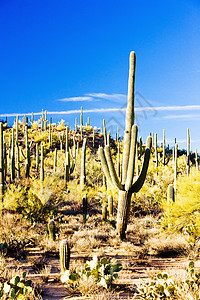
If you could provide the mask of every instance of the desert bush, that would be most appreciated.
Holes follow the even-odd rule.
[[[26,246],[34,245],[37,244],[41,234],[43,235],[44,233],[44,229],[39,227],[40,226],[33,226],[19,214],[15,214],[15,215],[7,213],[7,214],[2,215],[0,219],[0,239],[1,243],[6,243],[7,245],[7,250],[8,254],[12,252],[16,255]],[[29,234],[26,233],[28,232]]]
[[[163,223],[162,222],[163,227],[175,232],[181,232],[185,234],[186,240],[192,244],[194,244],[199,240],[200,236],[200,203],[199,199],[200,191],[200,174],[194,171],[191,172],[189,177],[185,176],[180,177],[177,181],[177,191],[174,203],[168,204],[165,200],[163,203],[163,208],[165,213]]]
[[[145,244],[147,245],[151,254],[157,255],[160,257],[173,257],[185,255],[189,254],[190,250],[190,246],[186,240],[185,239],[183,235],[179,234],[168,235],[164,234],[159,234],[159,235],[152,237],[147,240]]]

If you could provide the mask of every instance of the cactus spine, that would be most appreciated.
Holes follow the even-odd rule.
[[[51,219],[48,224],[48,229],[49,237],[53,242],[55,239],[55,230],[56,226],[55,228],[55,223],[53,219]]]
[[[70,249],[68,241],[65,239],[61,241],[60,246],[60,260],[61,272],[64,273],[65,271],[69,269],[70,255]]]
[[[81,190],[83,190],[85,185],[86,179],[85,165],[86,157],[86,146],[87,140],[85,137],[83,143],[82,147],[81,160],[81,173],[80,180]]]
[[[0,123],[0,199],[1,201],[4,193],[4,153],[3,136],[3,125],[4,124]]]
[[[128,101],[126,115],[126,126],[124,138],[123,164],[122,171],[122,182],[118,177],[115,171],[111,155],[110,147],[106,145],[105,150],[101,147],[99,149],[99,153],[101,160],[103,170],[108,180],[111,185],[119,190],[118,208],[117,217],[117,230],[121,238],[125,238],[125,233],[129,216],[130,206],[132,194],[138,192],[142,187],[145,180],[149,162],[150,156],[150,150],[152,141],[151,137],[148,137],[146,150],[145,152],[143,164],[141,172],[137,180],[133,183],[134,172],[137,140],[137,135],[138,129],[136,125],[134,125],[134,92],[135,70],[135,53],[131,51],[130,58],[129,80],[128,97]]]

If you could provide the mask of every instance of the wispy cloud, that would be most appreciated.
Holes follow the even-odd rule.
[[[154,110],[161,111],[186,111],[188,110],[193,111],[200,110],[200,105],[186,105],[184,106],[164,106],[154,107],[153,106]],[[152,110],[152,107],[136,107],[135,110],[142,111],[148,111]]]
[[[177,115],[177,114],[175,115],[169,115],[158,118],[156,119],[160,119],[164,120],[162,119],[168,120],[177,119],[182,120],[180,119],[185,120],[196,120],[200,119],[200,114],[183,114]]]
[[[69,102],[75,102],[92,101],[96,101],[105,100],[116,103],[123,101],[123,102],[127,100],[126,99],[127,96],[123,94],[116,94],[98,93],[87,93],[82,96],[72,97],[68,97],[59,99],[56,101]]]
[[[123,94],[116,94],[118,93],[114,94],[100,93],[88,93],[90,94],[85,94],[96,99],[101,99],[108,100],[113,102],[113,100],[120,101],[126,101],[127,95]]]
[[[77,96],[79,97],[75,97],[63,98],[59,99],[56,101],[69,102],[75,102],[90,101],[94,101],[94,98],[89,96]]]
[[[153,107],[154,110],[161,111],[184,111],[188,110],[191,111],[195,111],[200,110],[200,105],[187,105],[185,106],[171,106]],[[101,108],[83,109],[83,112],[88,113],[95,113],[114,112],[119,112],[126,111],[126,108],[122,107],[123,108],[115,107],[113,108]],[[171,115],[163,116],[160,118],[155,118],[158,119],[178,119],[176,118],[182,119],[186,118],[189,119],[200,118],[200,114],[177,114],[175,115]],[[58,111],[47,111],[48,114],[52,115],[56,115],[75,114],[80,113],[80,109],[76,110]],[[26,115],[28,116],[32,114],[33,113],[27,112],[29,113],[8,113],[0,114],[0,117],[6,117],[22,116]],[[136,112],[147,111],[152,111],[152,107],[136,107],[135,110]],[[41,115],[42,112],[37,112],[33,114],[36,115]],[[74,98],[80,98],[78,97],[71,97]]]

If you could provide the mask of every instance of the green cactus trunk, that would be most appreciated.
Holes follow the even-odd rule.
[[[30,174],[30,153],[28,141],[28,127],[26,124],[25,128],[25,132],[26,148],[26,164],[25,162],[26,166],[26,178],[29,178]]]
[[[86,223],[87,217],[87,195],[84,195],[82,199],[83,207],[83,223]]]
[[[51,219],[48,224],[48,229],[49,237],[53,242],[55,239],[55,227],[56,229],[55,223],[53,219]]]
[[[177,163],[178,157],[177,159],[178,146],[179,145],[175,144],[174,153],[174,189],[176,193],[176,188],[177,174]]]
[[[157,133],[155,133],[155,166],[157,169],[158,165],[158,157],[157,144]]]
[[[4,151],[3,134],[3,125],[4,124],[0,123],[0,199],[1,201],[4,193]]]
[[[40,179],[43,183],[44,179],[44,147],[42,143],[41,144],[41,159],[40,174]]]
[[[108,209],[109,217],[112,217],[113,215],[114,210],[113,209],[113,199],[112,195],[109,195],[108,198]]]
[[[80,182],[81,190],[83,190],[85,186],[86,178],[85,166],[86,156],[86,146],[87,140],[85,137],[83,143],[82,147],[81,162],[81,171]]]
[[[163,157],[162,160],[164,166],[165,164],[165,130],[163,130]]]
[[[102,221],[106,222],[107,220],[107,216],[108,214],[107,209],[107,205],[104,205],[102,208]]]
[[[15,145],[14,132],[14,128],[12,128],[12,139],[11,154],[11,180],[14,180],[15,178]]]
[[[57,166],[57,148],[55,148],[54,155],[54,172],[56,172]]]
[[[171,208],[172,204],[175,200],[175,193],[174,189],[173,184],[169,184],[167,191],[167,199],[168,209],[167,213],[168,221],[168,227],[170,227],[171,212]]]
[[[60,260],[61,272],[63,273],[67,270],[69,269],[70,257],[70,249],[68,241],[65,239],[61,241],[60,246]]]
[[[38,173],[39,167],[39,154],[38,143],[36,143],[36,169]]]
[[[189,128],[187,128],[187,159],[186,166],[187,172],[187,176],[189,176],[190,170],[190,139]]]
[[[108,146],[106,142],[105,151],[101,146],[99,149],[99,153],[103,170],[108,182],[115,188],[119,190],[118,208],[117,217],[117,231],[121,238],[121,239],[125,238],[125,233],[128,221],[130,208],[131,198],[133,193],[137,193],[141,188],[145,180],[149,162],[150,156],[150,150],[152,142],[152,138],[148,137],[147,141],[147,145],[144,157],[143,165],[139,176],[133,185],[134,172],[135,166],[136,153],[137,141],[137,135],[138,129],[136,125],[134,125],[134,92],[135,70],[135,53],[131,51],[130,58],[129,81],[128,96],[128,100],[126,116],[126,128],[124,138],[123,164],[122,171],[122,182],[116,173],[114,166],[109,145]]]
[[[196,170],[198,173],[199,169],[198,160],[198,156],[197,149],[195,149],[195,158]]]

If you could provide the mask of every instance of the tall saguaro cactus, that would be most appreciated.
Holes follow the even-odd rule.
[[[187,128],[187,160],[186,164],[187,172],[187,176],[189,176],[190,170],[190,139],[189,128]]]
[[[3,137],[3,125],[4,124],[0,123],[0,201],[2,197],[4,192],[4,154]]]
[[[82,147],[81,160],[81,173],[80,180],[81,190],[83,190],[85,185],[86,179],[85,165],[86,157],[86,146],[87,140],[85,137],[83,143]]]
[[[128,90],[128,101],[126,115],[126,126],[124,138],[123,163],[122,161],[122,182],[118,177],[115,170],[111,155],[110,146],[108,145],[105,146],[105,151],[101,146],[99,149],[99,154],[101,159],[102,167],[107,179],[111,185],[119,190],[118,206],[117,219],[117,230],[119,234],[122,239],[125,237],[125,233],[129,216],[130,206],[132,194],[138,192],[142,187],[145,180],[149,162],[150,156],[150,150],[152,141],[152,137],[148,137],[147,142],[147,146],[145,152],[143,164],[140,174],[136,181],[133,183],[134,172],[135,166],[136,152],[137,142],[137,134],[138,130],[137,125],[134,125],[134,92],[135,70],[135,52],[131,52],[130,55],[129,83]]]

